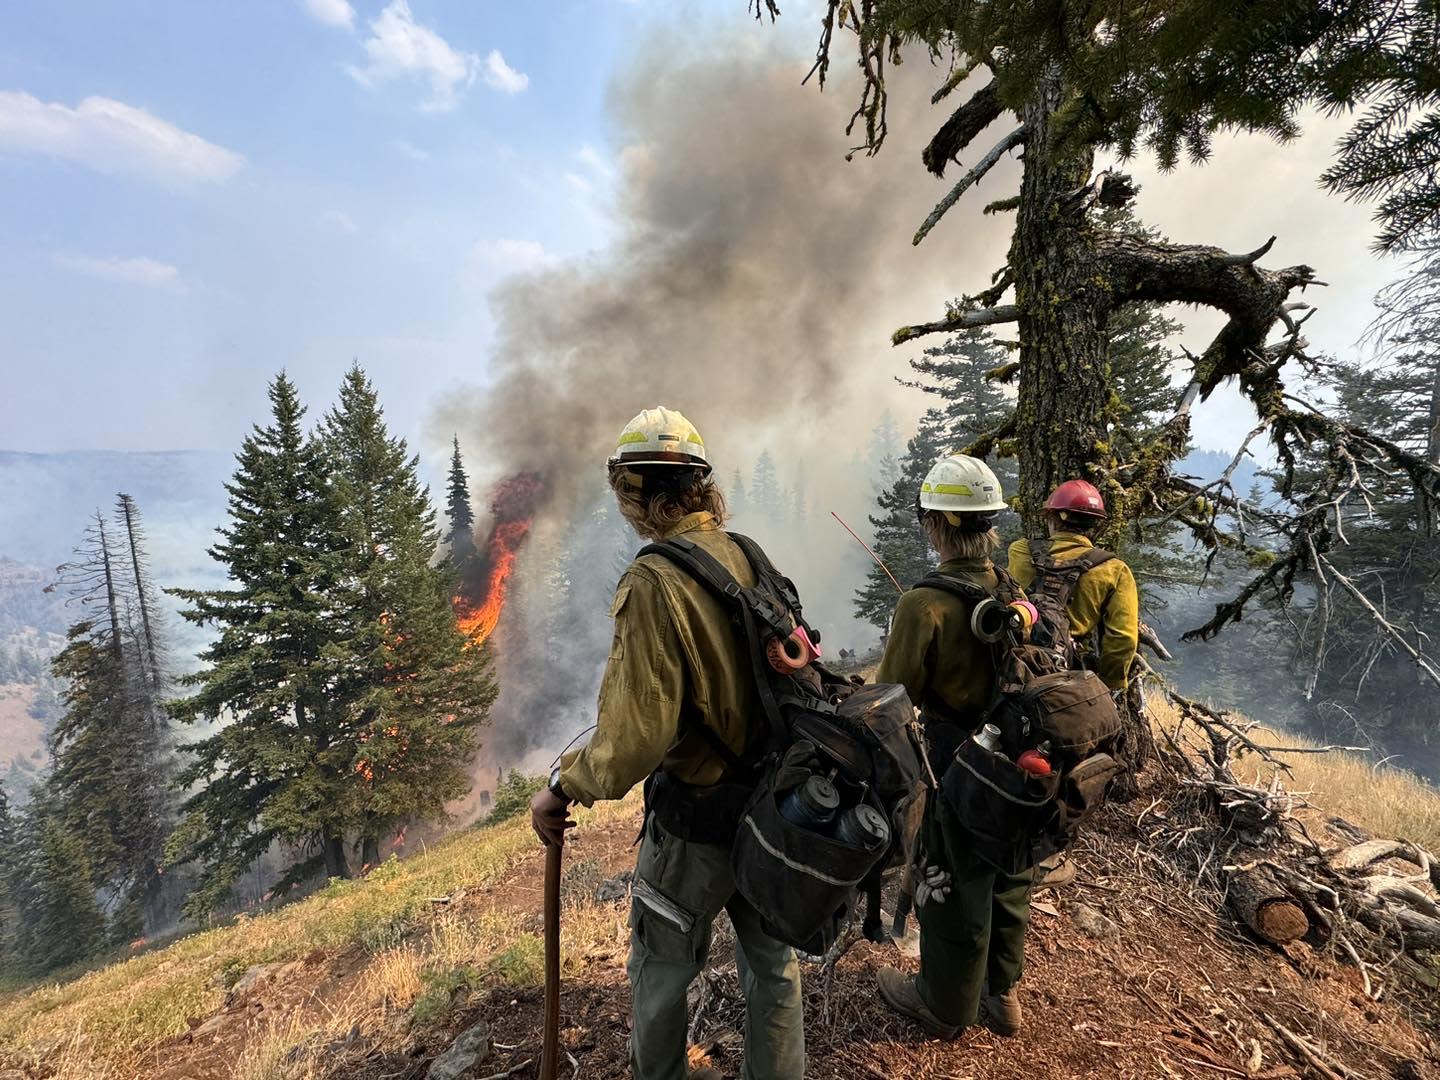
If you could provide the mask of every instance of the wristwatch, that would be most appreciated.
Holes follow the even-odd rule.
[[[568,804],[573,801],[563,789],[560,778],[561,774],[561,767],[557,765],[551,772],[548,783],[548,788],[550,792],[563,802]]]

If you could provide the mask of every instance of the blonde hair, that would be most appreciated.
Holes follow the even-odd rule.
[[[688,487],[664,482],[669,479],[682,480],[671,466],[633,467],[612,469],[609,477],[621,514],[640,536],[656,540],[663,538],[685,517],[698,512],[709,512],[717,525],[723,525],[729,516],[723,495],[711,477],[696,475]],[[648,487],[659,488],[647,495],[644,490]]]
[[[951,525],[942,513],[931,511],[925,514],[923,525],[929,542],[943,560],[988,558],[1002,544],[998,531],[992,527],[979,532]]]

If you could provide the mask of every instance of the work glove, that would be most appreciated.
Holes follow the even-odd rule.
[[[923,867],[917,876],[914,893],[916,907],[923,907],[930,903],[944,903],[950,894],[953,883],[951,874],[937,865]]]

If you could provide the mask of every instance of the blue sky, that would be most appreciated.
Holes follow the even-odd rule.
[[[413,436],[437,392],[484,369],[485,289],[507,271],[602,245],[608,232],[603,202],[615,171],[606,149],[605,86],[628,41],[655,18],[655,8],[616,0],[549,0],[541,6],[458,0],[281,0],[236,4],[152,1],[125,5],[57,1],[0,6],[0,319],[7,393],[0,409],[0,446],[17,449],[231,447],[262,401],[264,377],[284,365],[317,404],[328,400],[344,364],[357,357],[380,383],[395,424]]]
[[[615,232],[611,212],[625,139],[607,105],[607,88],[659,30],[718,55],[758,38],[781,58],[784,93],[815,94],[797,85],[813,51],[814,19],[804,3],[790,4],[777,27],[754,24],[741,0],[554,0],[520,5],[487,0],[257,0],[249,3],[50,1],[0,7],[0,447],[17,450],[231,448],[264,409],[264,380],[284,366],[317,410],[326,407],[345,367],[357,358],[377,381],[394,427],[426,452],[432,475],[449,435],[434,424],[436,409],[454,390],[484,382],[491,329],[485,294],[506,276],[603,251]],[[1315,185],[1340,122],[1312,120],[1307,137],[1284,149],[1256,137],[1219,140],[1211,164],[1162,177],[1144,160],[1129,165],[1142,183],[1139,212],[1178,241],[1204,241],[1246,251],[1278,232],[1272,263],[1310,262],[1331,282],[1312,336],[1317,349],[1347,352],[1369,318],[1369,298],[1393,271],[1369,255],[1369,210],[1322,196]],[[853,396],[877,415],[905,358],[883,351],[888,328],[939,313],[941,299],[983,284],[1004,254],[1004,236],[976,199],[958,207],[927,245],[948,245],[944,267],[873,317],[873,355],[889,358]],[[1201,445],[1232,447],[1252,423],[1223,393],[1196,416]],[[907,158],[919,194],[904,213],[918,221],[936,195]],[[1214,329],[1213,317],[1197,317],[1184,343],[1199,352]],[[892,163],[839,165],[847,140],[834,121],[836,168],[892,168]],[[921,407],[896,397],[897,416]]]

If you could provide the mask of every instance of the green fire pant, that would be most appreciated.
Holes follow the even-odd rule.
[[[725,909],[735,929],[737,966],[748,1009],[744,1037],[744,1080],[802,1080],[805,1065],[802,994],[799,966],[792,950],[764,933],[756,910],[735,891],[727,848],[685,841],[667,832],[652,816],[647,820],[636,868],[631,911],[631,946],[627,969],[632,990],[634,1025],[631,1041],[631,1067],[636,1080],[682,1080],[686,1075],[687,989],[705,965],[711,941],[713,919]]]
[[[992,994],[1001,994],[1018,982],[1023,970],[1024,940],[1029,920],[1033,869],[1017,874],[1004,873],[966,848],[963,836],[947,828],[943,857],[931,852],[926,861],[943,865],[952,873],[952,890],[944,903],[928,903],[919,909],[921,968],[915,985],[929,1010],[946,1023],[968,1026],[976,1022],[985,985]]]

